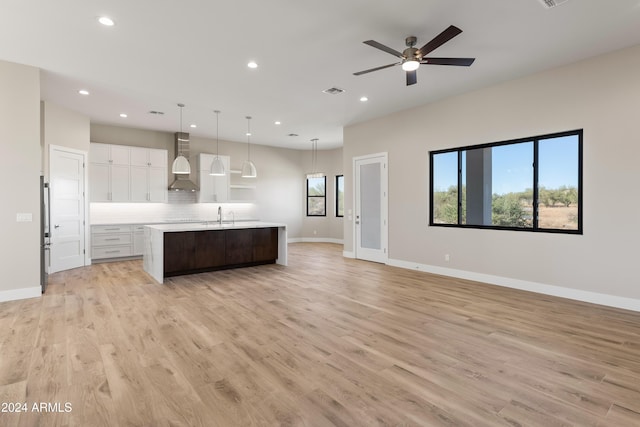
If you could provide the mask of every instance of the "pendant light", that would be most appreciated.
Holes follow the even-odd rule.
[[[312,144],[312,170],[311,172],[306,174],[307,179],[318,178],[324,177],[324,173],[320,172],[317,171],[317,148],[318,138],[315,138],[311,140]]]
[[[174,161],[172,165],[172,174],[190,174],[191,170],[190,165],[188,159],[182,155],[181,147],[183,142],[188,142],[189,140],[187,136],[183,133],[182,128],[182,110],[185,104],[177,104],[180,109],[180,133],[177,139],[178,143],[178,154]]]
[[[253,178],[257,177],[257,173],[256,168],[252,161],[250,159],[250,135],[251,137],[250,124],[251,116],[246,116],[248,123],[247,132],[248,150],[248,154],[247,159],[243,163],[241,173],[241,177],[246,178]]]
[[[215,109],[214,113],[216,114],[216,156],[213,161],[211,165],[210,172],[209,174],[215,176],[223,176],[226,174],[224,165],[222,160],[219,156],[219,115],[220,111]]]

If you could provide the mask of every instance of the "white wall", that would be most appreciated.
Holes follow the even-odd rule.
[[[42,101],[41,106],[41,119],[43,142],[44,140],[43,155],[45,176],[48,178],[49,174],[49,147],[53,145],[70,148],[88,153],[89,149],[90,122],[88,117],[47,101]]]
[[[344,167],[346,182],[346,209],[352,209],[352,157],[369,153],[387,151],[389,155],[389,256],[392,263],[540,291],[640,310],[640,288],[635,268],[638,255],[636,246],[640,236],[635,217],[640,210],[639,180],[640,137],[636,127],[640,96],[640,46],[631,48],[409,110],[345,128]],[[428,151],[512,139],[584,128],[584,235],[570,235],[489,230],[428,227]],[[353,251],[352,222],[344,221],[345,252]],[[450,262],[444,262],[444,253],[451,254]]]
[[[0,301],[32,297],[40,295],[40,189],[39,178],[42,165],[40,139],[40,76],[37,68],[0,61],[0,145],[2,153],[0,157],[0,180],[3,184],[2,206],[0,210],[0,234],[2,241],[0,248]],[[16,222],[16,213],[32,213],[32,222]]]
[[[342,148],[330,150],[319,150],[317,154],[316,167],[317,171],[322,172],[326,174],[326,217],[306,217],[306,204],[303,203],[301,215],[302,221],[302,237],[307,240],[331,241],[332,242],[342,243],[343,237],[343,218],[335,216],[336,209],[335,202],[336,198],[335,193],[335,176],[343,174]],[[306,178],[305,174],[312,171],[312,156],[310,151],[304,151],[302,161],[304,173],[301,178],[302,182],[302,196],[306,201]]]

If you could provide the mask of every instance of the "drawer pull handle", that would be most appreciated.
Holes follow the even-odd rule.
[[[118,231],[122,229],[118,228],[106,228],[103,230],[110,231]]]
[[[106,238],[108,239],[103,239],[106,241],[120,241],[120,238]]]
[[[105,253],[120,253],[120,250],[113,250],[111,251],[105,251]]]

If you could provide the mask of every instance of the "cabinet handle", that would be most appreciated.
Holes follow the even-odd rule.
[[[118,228],[106,228],[103,230],[108,231],[119,231],[122,229]]]
[[[112,250],[110,251],[105,251],[105,253],[120,253],[120,250]]]
[[[122,239],[118,238],[108,238],[103,240],[107,241],[119,241]]]

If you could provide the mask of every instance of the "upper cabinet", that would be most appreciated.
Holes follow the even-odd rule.
[[[95,202],[167,202],[167,183],[168,155],[167,150],[154,149],[96,143],[90,143],[90,201]]]
[[[166,150],[151,149],[136,147],[131,147],[131,194],[130,201],[135,202],[166,202],[168,197],[167,188],[167,175],[168,155]]]
[[[198,202],[202,203],[211,202],[229,202],[229,180],[230,156],[219,156],[224,165],[226,173],[224,176],[213,176],[209,174],[212,162],[216,155],[212,154],[200,153],[197,157],[197,167],[198,171],[196,177],[200,189],[198,195]]]

